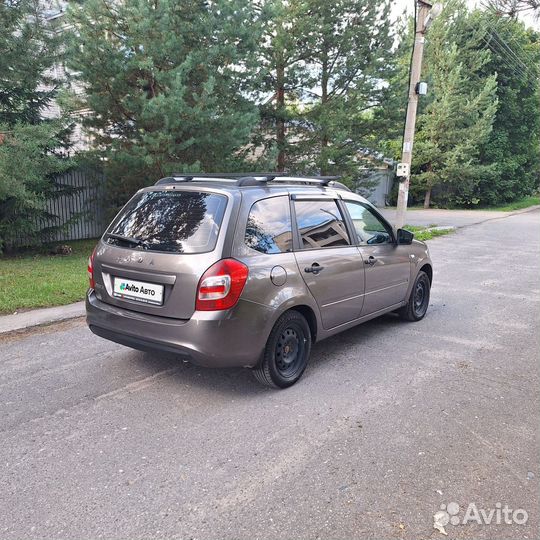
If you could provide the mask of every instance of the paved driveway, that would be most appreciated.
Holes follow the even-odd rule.
[[[246,370],[216,371],[202,369],[167,358],[137,352],[97,338],[78,320],[0,342],[0,535],[1,539],[41,538],[140,538],[253,539],[445,538],[433,528],[433,516],[444,504],[457,503],[461,520],[470,502],[479,510],[523,509],[529,513],[527,524],[487,524],[446,525],[449,538],[538,538],[539,375],[538,371],[540,276],[539,211],[469,227],[429,242],[436,268],[431,306],[427,318],[415,324],[401,322],[392,316],[383,317],[314,346],[312,364],[299,384],[283,392],[259,387]]]

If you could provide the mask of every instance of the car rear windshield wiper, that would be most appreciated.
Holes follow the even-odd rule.
[[[140,239],[129,237],[124,236],[112,233],[107,233],[107,237],[123,241],[127,243],[129,243],[136,246],[140,246],[146,249],[148,248],[148,244],[144,241]]]

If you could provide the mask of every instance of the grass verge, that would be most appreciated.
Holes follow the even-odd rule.
[[[430,240],[436,237],[443,236],[452,233],[456,229],[450,228],[432,228],[438,225],[431,225],[427,227],[421,226],[405,225],[404,229],[414,233],[414,239],[422,241]]]
[[[0,256],[0,314],[6,314],[25,309],[63,305],[78,301],[83,299],[88,285],[88,280],[86,272],[88,257],[98,240],[80,240],[82,241],[62,242],[72,247],[72,253],[68,255],[51,255],[46,251],[38,250],[14,256]]]
[[[526,208],[537,205],[540,205],[540,196],[529,196],[504,206],[496,207],[492,207],[488,209],[490,210],[509,212]]]

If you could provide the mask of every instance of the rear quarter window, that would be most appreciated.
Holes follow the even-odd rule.
[[[289,202],[288,196],[279,196],[260,200],[252,205],[248,218],[245,233],[245,244],[249,247],[261,253],[270,254],[280,253],[292,251],[292,231]]]
[[[106,235],[105,239],[108,243],[132,248],[134,243],[107,235],[115,235],[141,242],[139,248],[154,251],[181,253],[201,253],[211,251],[215,248],[227,202],[227,196],[211,193],[183,191],[149,191],[138,194],[131,199],[113,222]]]

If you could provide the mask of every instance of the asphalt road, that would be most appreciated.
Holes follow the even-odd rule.
[[[469,227],[429,242],[436,269],[430,311],[422,323],[404,323],[388,315],[314,346],[312,362],[300,384],[282,392],[259,387],[247,370],[205,370],[167,358],[137,352],[92,336],[80,319],[0,342],[0,538],[135,538],[254,539],[445,538],[433,526],[433,516],[442,504],[458,503],[462,520],[470,503],[487,513],[499,504],[528,512],[527,524],[447,524],[448,538],[538,538],[539,418],[538,322],[540,295],[540,212],[536,211]]]

